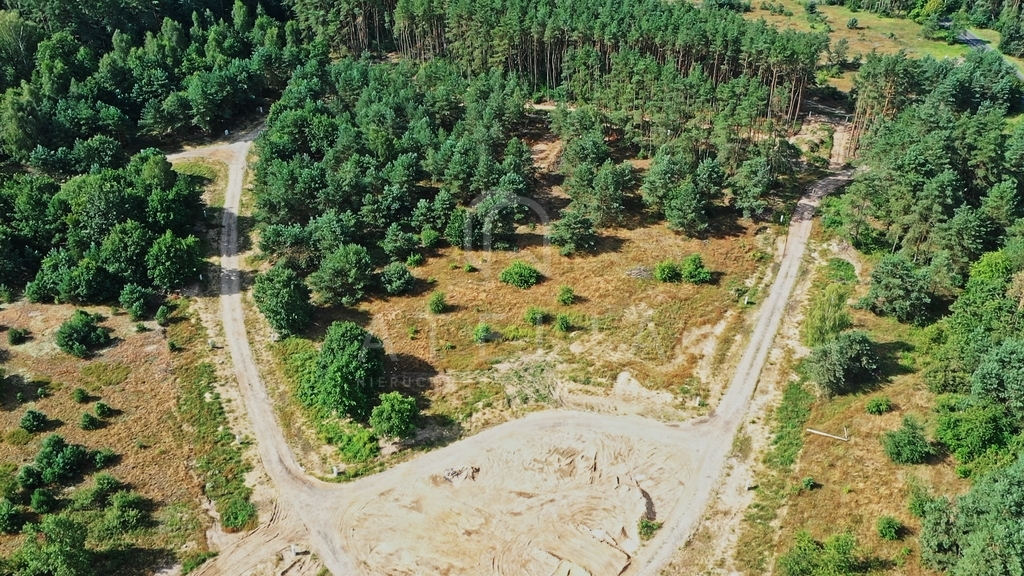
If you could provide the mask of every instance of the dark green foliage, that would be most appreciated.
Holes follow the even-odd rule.
[[[985,403],[975,403],[968,400],[957,402],[942,402],[939,408],[941,412],[936,430],[936,439],[946,445],[961,464],[969,464],[984,455],[986,451],[1006,447],[1013,435],[1015,428],[1005,407],[999,404]]]
[[[566,209],[561,214],[562,218],[552,224],[550,238],[552,244],[559,247],[561,255],[568,256],[580,252],[590,252],[596,248],[597,236],[592,220],[579,211],[572,209]]]
[[[387,229],[383,239],[379,244],[386,254],[396,261],[405,259],[415,248],[417,244],[417,239],[415,235],[403,231],[401,226],[397,223],[392,223]]]
[[[67,443],[62,436],[54,434],[45,438],[35,458],[34,465],[40,471],[42,481],[46,484],[55,484],[66,483],[74,479],[86,470],[90,465],[90,454],[82,445]]]
[[[971,394],[978,398],[1005,405],[1009,412],[1019,421],[1024,420],[1024,340],[1008,339],[984,356],[971,378]]]
[[[499,274],[499,280],[503,283],[508,284],[523,289],[527,289],[537,284],[541,279],[541,274],[536,268],[520,260],[515,260]]]
[[[871,286],[865,300],[868,307],[877,314],[890,315],[902,322],[914,322],[922,320],[931,299],[928,293],[928,279],[924,273],[915,269],[910,262],[900,256],[885,256],[871,272]]]
[[[693,254],[683,259],[680,264],[680,269],[681,279],[686,282],[692,284],[706,284],[712,282],[712,274],[710,270],[706,268],[700,255],[698,254]]]
[[[667,283],[676,283],[682,281],[682,274],[679,264],[671,260],[665,260],[656,264],[653,273],[656,280]]]
[[[810,346],[819,346],[838,336],[842,332],[852,326],[852,319],[846,309],[846,304],[851,292],[848,286],[841,284],[828,284],[823,291],[812,296],[802,329],[804,342]]]
[[[767,206],[766,196],[774,182],[770,164],[765,157],[756,157],[744,161],[730,181],[732,192],[732,206],[741,212],[744,218],[749,218],[764,211]]]
[[[391,392],[379,395],[380,404],[372,409],[370,423],[375,433],[382,438],[408,438],[415,430],[415,419],[418,412],[414,398],[405,396],[398,392]]]
[[[266,272],[257,276],[254,283],[253,292],[254,301],[273,329],[283,336],[300,333],[308,326],[313,312],[309,289],[298,275],[291,269],[278,264]]]
[[[72,507],[77,510],[98,510],[106,507],[111,497],[126,488],[125,484],[108,473],[99,473],[94,476],[92,485],[79,489],[75,492]]]
[[[46,415],[42,412],[32,409],[28,409],[22,417],[19,424],[21,428],[30,433],[35,433],[44,430],[49,421]]]
[[[884,433],[881,440],[886,455],[896,464],[920,464],[924,462],[934,454],[934,450],[925,436],[923,427],[912,416],[906,416],[903,420],[902,428]]]
[[[122,290],[118,300],[121,307],[127,311],[131,320],[136,321],[142,320],[146,317],[147,302],[153,295],[151,291],[136,284],[126,284]]]
[[[81,417],[79,423],[80,428],[87,431],[99,429],[103,424],[102,420],[101,420],[89,412],[84,412]]]
[[[879,415],[889,412],[892,408],[891,400],[887,397],[883,396],[877,396],[868,401],[865,409],[868,414]]]
[[[891,516],[881,516],[876,523],[876,530],[879,536],[882,540],[893,541],[899,539],[901,533],[903,529],[902,523],[897,519]]]
[[[165,305],[161,305],[158,309],[155,315],[155,319],[159,326],[167,326],[169,323],[169,318],[171,313],[171,309]]]
[[[112,417],[115,413],[114,409],[104,402],[97,402],[94,407],[97,416],[104,419]]]
[[[484,323],[480,323],[475,326],[472,335],[473,341],[478,344],[483,344],[493,339],[494,332],[490,325]]]
[[[19,328],[11,328],[8,330],[7,339],[9,344],[13,346],[20,345],[27,341],[29,333],[29,329]]]
[[[91,576],[95,573],[93,569],[95,560],[94,555],[85,545],[88,532],[87,527],[66,514],[44,515],[40,524],[27,525],[24,531],[28,536],[13,554],[10,561],[19,574],[66,576]]]
[[[856,540],[851,534],[845,533],[833,535],[821,543],[815,541],[807,531],[800,531],[796,533],[794,545],[779,557],[776,566],[779,573],[783,576],[846,576],[861,573]]]
[[[300,384],[298,395],[304,405],[318,407],[330,413],[337,412],[365,421],[370,415],[372,403],[376,398],[383,372],[384,349],[381,341],[352,322],[335,322],[328,328],[323,345],[317,355],[313,369]]]
[[[37,466],[31,465],[26,465],[19,469],[17,477],[17,482],[22,490],[29,493],[37,488],[45,485],[46,483],[43,479],[41,470]]]
[[[638,527],[638,533],[642,541],[649,540],[654,537],[658,530],[662,527],[663,523],[654,521],[644,517],[639,520]]]
[[[146,256],[149,277],[158,288],[169,289],[178,288],[198,279],[204,265],[202,242],[194,236],[178,237],[169,230],[156,239]]]
[[[78,387],[73,390],[71,396],[74,401],[79,404],[88,402],[90,399],[88,392],[84,388]]]
[[[826,395],[842,394],[854,390],[858,385],[875,378],[875,372],[878,367],[878,359],[872,348],[872,342],[864,331],[847,331],[821,345],[815,347],[806,361],[808,373]]]
[[[7,534],[14,534],[21,530],[23,522],[23,517],[20,508],[4,497],[0,502],[0,532]]]
[[[70,319],[62,324],[58,329],[55,337],[57,346],[63,351],[74,356],[81,358],[87,357],[92,349],[104,346],[110,342],[111,338],[107,329],[98,326],[98,321],[102,318],[98,315],[93,315],[81,310],[76,310]]]
[[[308,277],[309,284],[317,294],[319,299],[326,304],[351,306],[361,299],[373,279],[373,265],[365,248],[356,244],[348,244],[340,247],[324,259],[319,269]]]
[[[418,253],[412,253],[406,258],[405,263],[406,267],[417,267],[421,265],[425,262],[425,258],[422,254]]]
[[[540,326],[547,320],[548,314],[540,308],[531,306],[527,310],[524,316],[524,319],[527,324],[534,326]]]
[[[133,491],[121,490],[110,496],[103,517],[100,531],[108,538],[128,533],[142,528],[149,520],[148,504],[145,498]],[[228,529],[236,527],[238,519],[232,514],[236,511],[228,509],[228,518],[222,517],[220,522]]]
[[[381,283],[385,290],[389,294],[400,294],[408,291],[413,287],[415,280],[407,267],[401,263],[397,262],[392,262],[385,266],[380,275]]]
[[[30,506],[35,513],[40,514],[45,514],[55,511],[59,506],[59,502],[52,492],[44,488],[37,488],[32,492],[30,500]]]
[[[428,310],[433,314],[441,314],[445,312],[447,308],[446,296],[444,292],[436,291],[430,295],[428,302]]]
[[[576,295],[571,287],[566,285],[560,285],[558,291],[557,297],[556,299],[559,304],[565,306],[569,306],[575,303],[576,299]]]
[[[104,469],[116,463],[119,459],[119,455],[111,449],[107,448],[103,448],[95,451],[92,454],[93,465],[97,469]]]

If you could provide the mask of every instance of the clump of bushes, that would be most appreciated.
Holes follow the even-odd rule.
[[[431,294],[428,300],[428,310],[434,314],[441,314],[445,312],[447,308],[446,295],[444,292],[436,291]]]
[[[700,254],[693,254],[683,259],[680,268],[683,281],[693,284],[705,284],[712,282],[712,273],[704,264]]]
[[[62,324],[56,332],[56,344],[63,351],[74,356],[81,358],[87,357],[91,349],[107,345],[111,340],[108,330],[97,325],[102,316],[90,314],[82,310],[76,310],[70,319]]]
[[[20,428],[30,433],[35,433],[43,431],[48,423],[48,419],[45,413],[32,409],[28,409],[22,417],[19,423]]]
[[[892,404],[890,398],[883,396],[871,398],[866,406],[866,413],[874,415],[880,415],[888,412],[892,410]]]
[[[812,379],[817,382],[822,392],[828,396],[846,393],[852,390],[859,384],[867,380],[873,380],[878,366],[878,358],[872,347],[872,343],[864,331],[848,331],[840,334],[835,338],[813,348],[805,364],[808,372]]]
[[[410,436],[415,428],[414,422],[418,411],[416,405],[415,399],[397,392],[391,392],[380,395],[380,404],[371,411],[370,423],[374,431],[383,438],[405,438]]]
[[[515,260],[505,269],[499,274],[499,281],[503,283],[523,289],[527,289],[537,284],[541,279],[541,274],[536,268],[520,260]]]
[[[534,326],[538,326],[543,324],[547,318],[547,314],[540,308],[531,306],[527,310],[524,317],[527,324]]]
[[[885,433],[881,439],[885,453],[895,464],[921,464],[934,454],[934,450],[925,436],[923,426],[910,416],[906,416],[903,421],[903,426],[899,429]]]
[[[682,275],[680,267],[677,263],[671,260],[666,260],[656,264],[653,273],[656,280],[666,283],[676,283],[682,281]]]

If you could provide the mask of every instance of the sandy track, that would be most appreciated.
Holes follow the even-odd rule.
[[[847,180],[849,171],[821,180],[798,202],[776,278],[758,313],[753,331],[728,390],[710,416],[674,426],[640,418],[565,411],[540,412],[493,428],[350,485],[331,485],[304,475],[278,425],[271,400],[256,366],[245,328],[238,260],[238,211],[251,139],[238,142],[201,148],[175,155],[170,158],[211,157],[226,161],[229,167],[221,243],[221,317],[241,396],[256,437],[259,458],[278,494],[280,504],[260,528],[241,538],[202,568],[200,574],[245,574],[293,542],[306,542],[335,576],[359,574],[577,574],[581,568],[593,574],[656,574],[694,531],[716,487],[797,278],[816,207],[821,197]],[[652,511],[666,524],[657,537],[637,551],[636,518]],[[446,468],[479,467],[476,478],[455,483],[442,479]]]

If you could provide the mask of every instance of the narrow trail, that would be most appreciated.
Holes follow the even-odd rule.
[[[193,149],[169,156],[171,160],[191,158],[212,158],[226,162],[229,168],[220,247],[222,269],[220,291],[221,321],[244,406],[254,431],[259,458],[277,493],[279,503],[259,528],[242,537],[196,572],[203,575],[244,574],[295,542],[305,542],[334,576],[348,576],[366,573],[366,566],[358,566],[343,548],[343,527],[339,525],[346,510],[359,505],[359,496],[371,493],[375,484],[384,483],[409,467],[423,467],[442,460],[451,452],[486,445],[487,439],[545,429],[553,424],[591,429],[622,429],[628,417],[561,411],[535,414],[491,428],[475,436],[428,453],[388,471],[345,485],[330,484],[307,476],[295,458],[276,419],[273,404],[253,356],[245,326],[238,251],[238,214],[252,140],[252,134],[239,136],[239,141]],[[777,275],[757,315],[755,325],[734,376],[718,407],[707,417],[686,422],[673,429],[654,421],[630,418],[627,425],[649,427],[678,437],[681,449],[689,450],[696,465],[681,499],[666,518],[666,528],[644,548],[628,573],[655,576],[696,530],[721,477],[735,435],[741,425],[796,282],[812,225],[814,212],[821,198],[850,179],[849,170],[821,179],[798,201]]]

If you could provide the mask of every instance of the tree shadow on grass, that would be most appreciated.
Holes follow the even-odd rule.
[[[879,358],[879,366],[877,371],[878,377],[877,386],[879,387],[893,377],[913,373],[912,369],[900,363],[900,355],[911,352],[915,349],[911,344],[901,341],[893,341],[891,342],[874,343],[872,347]]]
[[[174,566],[179,562],[173,553],[167,550],[144,548],[133,546],[123,546],[95,552],[93,567],[98,574],[117,574],[121,576],[145,576],[151,574],[156,570]]]

